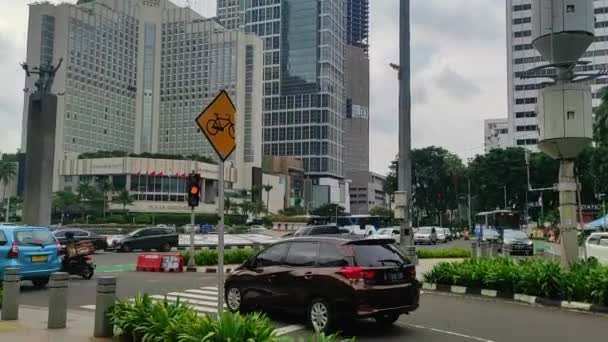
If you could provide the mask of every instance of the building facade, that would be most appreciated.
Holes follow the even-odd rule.
[[[347,184],[344,180],[344,121],[346,114],[345,70],[347,10],[347,0],[286,0],[240,1],[239,10],[233,10],[234,2],[227,0],[217,0],[218,21],[228,28],[234,28],[258,35],[263,41],[264,58],[263,91],[263,154],[269,156],[287,156],[301,160],[307,177],[304,183],[304,201],[314,207],[329,203],[338,203],[345,207],[351,205],[343,194],[348,193]]]
[[[368,214],[371,209],[376,208],[389,208],[389,202],[383,188],[386,177],[369,171],[353,172],[350,188],[350,205],[352,214]]]
[[[538,90],[543,87],[543,83],[552,80],[548,78],[521,79],[523,72],[532,68],[547,64],[532,46],[532,2],[528,0],[506,0],[507,31],[508,110],[510,146],[521,146],[535,151],[539,136],[537,112],[537,104]],[[596,40],[580,60],[589,62],[589,64],[575,67],[575,71],[596,71],[608,69],[608,3],[604,0],[594,0],[596,20],[595,27]],[[593,95],[593,108],[599,106],[601,99],[601,89],[607,85],[608,79],[602,78],[591,81]]]
[[[215,153],[193,121],[204,107],[223,89],[229,93],[238,110],[236,128],[237,149],[232,159],[239,174],[237,187],[251,188],[251,167],[261,166],[262,99],[262,41],[254,35],[227,30],[212,20],[204,18],[189,8],[178,7],[168,0],[82,0],[75,4],[33,3],[30,7],[28,30],[27,64],[57,63],[62,56],[64,61],[55,78],[52,91],[58,95],[55,153],[57,161],[71,155],[102,150],[115,150],[139,153],[197,154],[215,157]],[[26,115],[24,115],[22,147],[26,152]],[[25,88],[33,92],[35,77],[25,80]],[[28,112],[27,97],[24,101],[24,114]]]
[[[485,154],[494,149],[500,149],[505,148],[511,146],[511,142],[509,134],[509,120],[505,118],[499,119],[490,119],[484,120],[484,140]]]

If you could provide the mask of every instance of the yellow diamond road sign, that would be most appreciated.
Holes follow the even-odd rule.
[[[227,92],[223,89],[218,95],[201,113],[196,119],[196,122],[205,136],[214,148],[221,160],[225,161],[236,148],[236,129],[235,125],[236,121],[236,109]]]

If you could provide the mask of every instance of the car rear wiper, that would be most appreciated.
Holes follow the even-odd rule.
[[[34,246],[39,246],[43,248],[46,246],[42,243],[30,242],[26,242],[28,243],[24,243],[27,245]]]

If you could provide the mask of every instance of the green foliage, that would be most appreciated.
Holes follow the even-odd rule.
[[[470,258],[470,250],[466,249],[458,248],[451,248],[449,249],[419,249],[416,251],[418,258],[422,259],[441,258]]]
[[[184,155],[165,154],[159,153],[142,153],[140,154],[130,153],[123,151],[98,151],[94,152],[83,153],[78,156],[78,159],[88,159],[111,158],[133,157],[138,158],[160,159],[177,160],[193,160],[207,163],[212,164],[218,164],[213,158],[207,156],[193,155],[184,156]]]
[[[126,211],[126,207],[133,204],[134,201],[130,195],[128,190],[124,189],[122,189],[119,193],[115,201],[123,206],[123,211],[127,212]]]
[[[393,213],[391,209],[379,207],[375,207],[369,210],[369,215],[375,216],[388,217],[392,217],[393,215]]]
[[[77,195],[71,192],[66,192],[63,191],[54,193],[52,206],[63,213],[64,211],[75,208],[79,204],[79,199]]]
[[[225,250],[224,257],[224,263],[227,265],[238,265],[243,264],[246,260],[255,255],[256,251],[250,248],[243,249],[229,249]],[[205,249],[194,253],[195,263],[198,266],[214,266],[218,264],[218,254],[216,250]],[[187,264],[189,257],[188,251],[181,253],[184,258],[184,263]]]
[[[312,215],[322,216],[325,217],[333,217],[337,215],[338,216],[344,216],[345,214],[345,208],[341,206],[338,204],[333,203],[329,203],[329,204],[322,205],[321,207],[317,208],[312,211]]]
[[[600,106],[595,109],[594,114],[595,119],[594,126],[594,140],[600,145],[604,146],[608,146],[608,89],[604,88],[602,91],[602,100]]]
[[[286,216],[293,216],[304,215],[305,213],[305,211],[302,207],[298,206],[293,206],[295,207],[290,207],[279,211],[279,215]]]
[[[553,299],[585,302],[608,306],[608,266],[601,265],[596,261],[585,261],[574,264],[570,271],[564,271],[557,262],[553,262],[536,259],[515,260],[511,258],[497,258],[495,259],[471,259],[458,263],[441,263],[437,265],[430,271],[424,274],[424,280],[428,282],[446,285],[455,285],[496,290],[508,293],[519,293]]]
[[[282,215],[270,214],[265,217],[270,225],[275,222],[281,222],[292,223],[303,222],[301,223],[308,222],[306,218],[302,216],[288,216]]]

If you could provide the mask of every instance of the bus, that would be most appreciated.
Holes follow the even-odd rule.
[[[521,228],[520,221],[521,223],[521,218],[519,213],[515,211],[507,210],[495,210],[491,211],[483,212],[478,213],[475,217],[475,222],[476,226],[482,227],[485,229],[492,229],[497,230],[502,237],[502,230],[509,229],[520,230]]]

